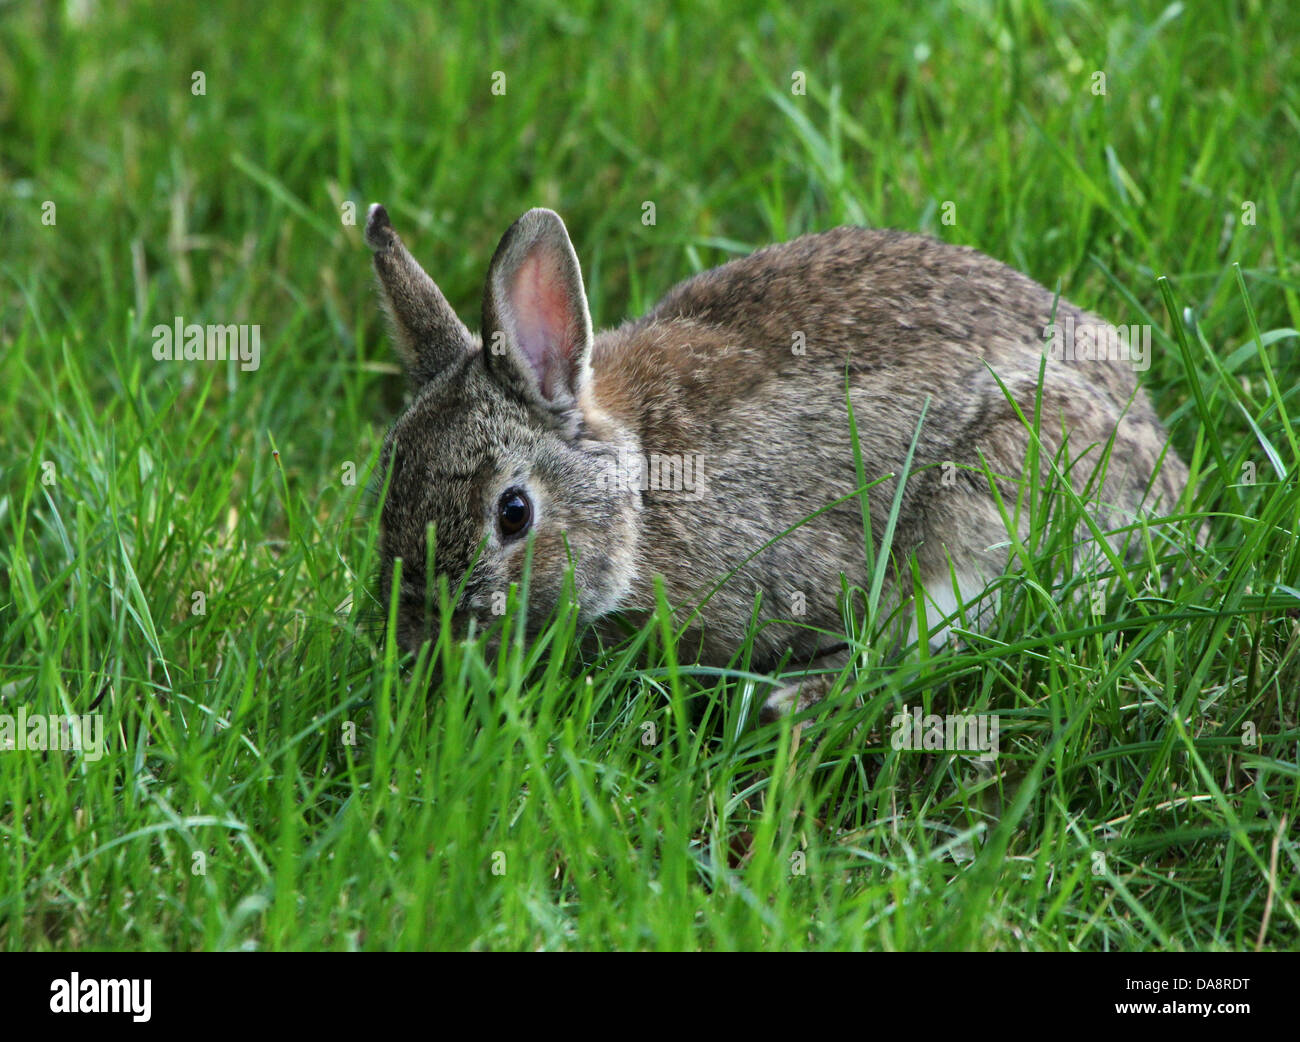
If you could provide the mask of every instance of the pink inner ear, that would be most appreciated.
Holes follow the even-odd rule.
[[[539,245],[530,252],[516,273],[512,282],[510,295],[515,324],[515,342],[535,372],[543,397],[553,398],[569,366],[573,350],[572,321],[568,296],[565,290],[563,276],[544,247]]]

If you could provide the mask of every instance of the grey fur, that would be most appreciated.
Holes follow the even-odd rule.
[[[421,383],[435,378],[472,347],[471,335],[434,283],[409,253],[393,229],[383,206],[373,203],[369,210],[365,232],[366,242],[374,252],[373,260],[385,309],[393,328],[397,347],[414,381]]]
[[[844,227],[767,248],[678,284],[647,316],[593,337],[578,262],[562,222],[552,211],[530,210],[506,233],[492,260],[484,296],[484,340],[472,337],[391,229],[382,207],[373,207],[366,231],[384,297],[418,393],[384,444],[383,465],[394,473],[382,512],[382,595],[387,598],[393,558],[404,559],[400,638],[408,648],[424,640],[425,528],[436,524],[435,569],[456,584],[478,554],[456,621],[490,620],[490,597],[521,577],[525,541],[503,539],[494,518],[498,499],[508,488],[525,488],[536,506],[530,619],[541,619],[560,600],[565,567],[573,559],[581,621],[602,628],[614,611],[640,618],[654,609],[654,576],[661,576],[670,603],[689,611],[720,577],[737,572],[706,604],[682,649],[705,664],[724,665],[734,656],[761,593],[754,664],[769,669],[789,651],[798,662],[815,660],[840,627],[841,572],[852,584],[867,585],[860,503],[855,495],[753,557],[761,545],[857,487],[845,400],[847,378],[868,481],[899,473],[929,398],[892,546],[904,585],[885,589],[886,612],[911,600],[908,556],[914,552],[924,583],[943,585],[951,570],[991,580],[1006,567],[1008,535],[985,479],[963,468],[989,466],[1011,498],[1024,468],[1028,436],[993,373],[1032,419],[1047,322],[1101,323],[1018,272],[972,249],[898,232]],[[1098,524],[1113,528],[1157,507],[1172,512],[1188,478],[1127,361],[1048,359],[1042,380],[1043,470],[1065,444],[1071,484],[1082,493],[1109,438],[1116,439],[1108,470],[1092,489]],[[690,491],[646,488],[644,481],[610,482],[614,463],[651,456],[699,460],[702,480]],[[892,477],[868,492],[877,548],[896,488]],[[768,708],[807,704],[824,694],[827,680],[779,691]],[[791,624],[792,596],[802,593],[807,612]]]

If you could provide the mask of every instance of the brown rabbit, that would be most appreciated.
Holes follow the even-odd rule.
[[[1042,478],[1054,464],[1089,501],[1104,532],[1158,506],[1172,512],[1188,477],[1136,380],[1130,344],[1087,334],[1110,328],[1014,270],[974,250],[899,232],[844,227],[766,248],[678,284],[647,316],[594,336],[579,264],[562,220],[550,210],[531,209],[505,233],[490,264],[483,300],[481,340],[467,329],[374,205],[365,228],[383,296],[416,395],[383,446],[381,473],[392,475],[381,518],[381,597],[389,604],[393,559],[403,558],[398,634],[405,648],[426,641],[426,532],[435,525],[434,568],[455,586],[469,570],[455,622],[490,622],[493,597],[521,578],[527,540],[533,540],[529,618],[542,620],[562,597],[565,569],[572,564],[581,622],[599,627],[614,612],[637,619],[653,610],[655,576],[688,627],[679,653],[710,665],[728,665],[756,617],[752,663],[770,670],[788,654],[799,663],[843,663],[841,581],[868,586],[863,516],[846,402],[850,395],[868,490],[873,549],[878,556],[899,477],[915,444],[893,536],[880,611],[912,619],[912,556],[925,589],[927,628],[941,638],[944,621],[1006,568],[1008,535],[983,466],[999,477],[999,491],[1013,504],[1031,436],[1009,396],[1032,422],[1039,392]],[[764,708],[769,716],[822,698],[835,677],[824,672],[777,689]],[[1051,350],[1045,336],[1051,322],[1086,342],[1078,352]],[[1108,467],[1093,475],[1112,437]]]

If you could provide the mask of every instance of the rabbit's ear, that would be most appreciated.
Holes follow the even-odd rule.
[[[377,273],[385,310],[392,320],[397,348],[413,381],[420,385],[435,377],[461,356],[470,353],[474,347],[471,335],[432,280],[411,255],[393,229],[383,205],[371,204],[365,231],[366,242],[374,252],[374,266]]]
[[[484,360],[492,374],[546,412],[564,413],[575,407],[581,390],[589,376],[592,335],[591,321],[578,260],[562,220],[551,210],[533,209],[524,214],[502,237],[489,270],[483,305]]]

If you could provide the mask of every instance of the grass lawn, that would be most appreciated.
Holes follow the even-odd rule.
[[[84,1],[0,6],[0,715],[101,713],[107,752],[0,751],[0,947],[7,949],[776,949],[1235,950],[1300,948],[1300,338],[1300,14],[1290,0],[1228,3],[943,2],[909,5],[723,3],[153,4]],[[406,387],[380,319],[362,227],[370,200],[383,200],[403,237],[471,327],[496,239],[530,205],[562,212],[581,258],[597,327],[641,313],[678,279],[761,245],[845,223],[895,227],[978,247],[1112,321],[1154,327],[1147,387],[1195,481],[1173,520],[1137,530],[1140,561],[1079,575],[1066,552],[1070,503],[1037,501],[989,632],[941,653],[890,660],[870,644],[877,618],[847,617],[865,649],[835,696],[808,718],[762,727],[745,647],[729,671],[678,662],[668,613],[595,662],[583,662],[570,617],[493,658],[447,639],[408,662],[384,638],[386,606],[376,603],[374,463]],[[999,758],[892,749],[890,718],[913,708],[998,716]],[[177,322],[257,325],[259,366],[155,361],[153,329]],[[433,656],[445,679],[426,696]]]

